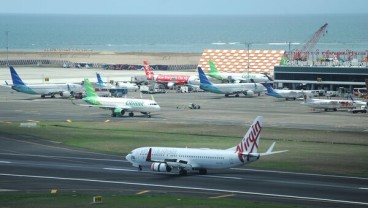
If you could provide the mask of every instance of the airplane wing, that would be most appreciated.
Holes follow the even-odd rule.
[[[147,156],[146,161],[149,162],[164,163],[171,167],[172,168],[181,169],[185,169],[190,170],[194,167],[187,161],[183,160],[171,159],[157,160],[153,160],[152,157],[152,148],[150,148],[148,153]]]

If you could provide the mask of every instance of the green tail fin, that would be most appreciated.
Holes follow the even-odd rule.
[[[209,60],[210,69],[210,73],[213,74],[214,74],[218,73],[218,69],[217,69],[215,64],[214,64],[212,60]]]
[[[86,96],[89,97],[97,97],[97,95],[92,85],[88,79],[84,79],[84,86],[86,90]]]

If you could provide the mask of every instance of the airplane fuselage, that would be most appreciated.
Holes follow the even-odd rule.
[[[82,99],[84,100],[84,101],[93,105],[95,105],[100,106],[98,105],[104,106],[101,108],[112,109],[123,109],[128,112],[152,112],[159,111],[160,107],[156,102],[152,100],[134,99],[125,98],[103,97],[87,97]]]
[[[231,83],[229,84],[210,84],[212,85],[205,84],[201,84],[200,87],[203,90],[219,94],[234,94],[245,93],[245,94],[250,91],[252,91],[254,93],[262,93],[264,90],[264,86],[258,83]]]
[[[82,85],[76,84],[36,84],[34,85],[14,85],[13,84],[12,89],[19,92],[30,94],[49,95],[59,94],[65,92],[73,92],[77,93],[84,92],[84,89]]]
[[[136,167],[141,166],[146,166],[151,164],[153,162],[147,162],[146,159],[150,148],[152,149],[152,160],[158,160],[167,161],[167,163],[173,162],[178,163],[182,162],[184,167],[186,164],[190,164],[190,168],[194,170],[203,168],[206,169],[224,169],[228,168],[237,167],[255,161],[260,158],[252,157],[248,159],[232,151],[226,150],[211,149],[189,148],[179,148],[159,147],[142,147],[134,150],[125,157],[130,162]]]

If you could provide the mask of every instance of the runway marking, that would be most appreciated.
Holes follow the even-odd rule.
[[[19,190],[7,189],[0,189],[0,192],[8,192],[17,191]]]
[[[201,177],[218,178],[227,179],[233,179],[240,180],[243,179],[238,177],[234,177],[220,176],[206,175],[205,175],[198,175]]]
[[[285,174],[301,175],[308,176],[313,176],[328,177],[339,178],[350,179],[367,180],[368,180],[368,178],[359,177],[349,176],[330,175],[319,174],[307,173],[290,172],[284,171],[264,170],[248,169],[236,168],[230,168],[233,170],[249,171],[258,172],[278,173]]]
[[[115,168],[102,168],[105,170],[110,170],[121,171],[134,172],[138,172],[138,170],[134,169],[136,170],[131,169],[127,169]],[[147,171],[139,171],[142,172],[149,172]]]
[[[7,163],[8,164],[12,162],[7,161],[0,161],[0,163]]]
[[[140,195],[150,192],[150,190],[146,190],[136,193],[136,195]]]
[[[208,198],[212,199],[216,199],[229,197],[236,196],[235,194],[226,194],[228,195],[223,195],[211,197]]]
[[[358,189],[364,190],[368,190],[368,188],[362,187]]]
[[[150,173],[161,174],[174,174],[176,173],[166,172],[162,172],[146,171],[139,171],[135,169],[130,169],[114,168],[102,168],[105,170],[112,170],[119,171],[136,172]],[[235,177],[220,176],[204,175],[197,175],[200,177],[216,178],[229,179],[233,179],[240,180],[243,178]]]
[[[273,194],[256,192],[251,192],[234,190],[218,189],[207,188],[195,187],[182,186],[166,185],[158,184],[140,183],[120,181],[116,181],[100,180],[94,179],[72,178],[57,177],[49,176],[27,175],[0,173],[0,176],[16,177],[31,178],[48,179],[61,180],[72,181],[93,182],[97,183],[120,184],[125,185],[146,186],[151,187],[172,188],[177,189],[196,190],[216,192],[221,192],[233,194],[241,194],[254,195],[270,197],[277,197],[289,199],[305,200],[310,201],[315,201],[333,203],[347,204],[358,205],[368,205],[368,202],[363,202],[351,201],[331,199],[311,197],[296,196],[290,195]]]
[[[21,156],[35,157],[48,158],[66,159],[89,160],[100,161],[120,162],[124,162],[123,160],[105,159],[92,158],[74,157],[59,156],[39,155],[26,154],[10,153],[0,153],[0,155],[4,155]]]

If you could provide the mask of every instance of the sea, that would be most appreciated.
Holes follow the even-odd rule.
[[[340,52],[349,51],[368,53],[368,14],[332,15],[264,15],[260,16],[254,15],[232,15],[228,16],[220,15],[171,16],[159,15],[154,16],[116,15],[36,15],[14,14],[0,14],[0,51],[40,51],[55,50],[135,52],[163,52],[200,53],[207,49],[224,49],[277,50],[294,51],[301,50],[309,40],[313,39],[316,31],[324,24],[328,23],[327,32],[316,39],[315,44],[310,50],[315,52],[330,51],[336,51]]]

